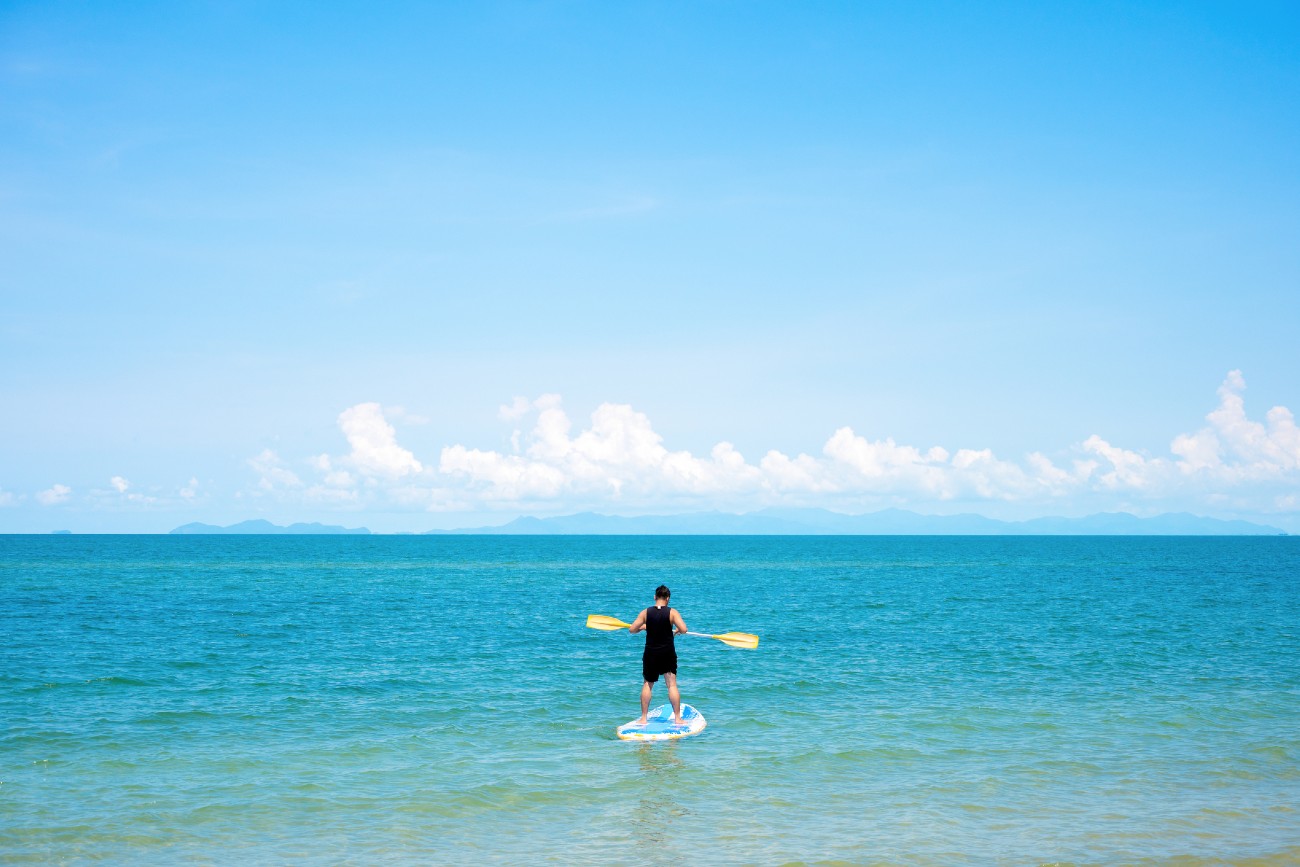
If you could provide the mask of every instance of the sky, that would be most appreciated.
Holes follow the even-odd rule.
[[[727,3],[60,4],[8,2],[0,16],[0,532],[163,532],[188,521],[319,521],[393,532],[501,523],[521,514],[630,514],[814,506],[855,513],[892,507],[1005,518],[1176,510],[1300,530],[1300,209],[1300,14],[1294,4]]]

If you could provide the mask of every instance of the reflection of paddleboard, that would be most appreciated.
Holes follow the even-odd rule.
[[[662,705],[650,711],[647,716],[647,725],[641,726],[634,720],[617,728],[616,732],[619,739],[649,741],[674,739],[694,735],[703,731],[706,726],[705,718],[693,706],[683,703],[681,707],[682,725],[673,724],[673,712],[670,704]]]

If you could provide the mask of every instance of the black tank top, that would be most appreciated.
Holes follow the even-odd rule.
[[[651,607],[646,610],[646,650],[670,649],[674,648],[674,641],[670,606]]]

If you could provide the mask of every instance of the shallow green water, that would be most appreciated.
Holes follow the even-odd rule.
[[[0,541],[0,861],[407,863],[562,861],[585,863],[1041,863],[1294,863],[1300,860],[1300,550],[1296,538],[1003,538],[9,537]],[[707,639],[678,639],[683,693],[710,721],[702,737],[663,745],[620,743],[613,727],[637,715],[640,637],[584,629],[588,612],[631,618],[662,581],[692,629],[759,633],[759,651],[732,650]]]

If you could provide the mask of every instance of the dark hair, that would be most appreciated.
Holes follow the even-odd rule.
[[[661,598],[666,599],[670,599],[671,593],[667,586],[660,584],[655,591],[655,598],[657,599]]]

